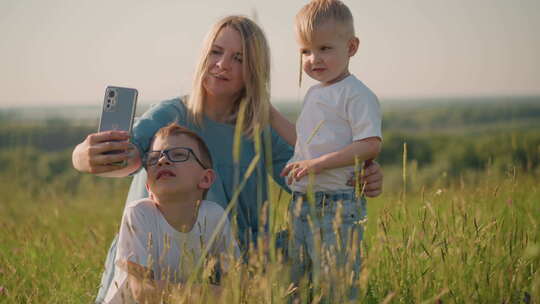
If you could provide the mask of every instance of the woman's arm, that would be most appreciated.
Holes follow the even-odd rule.
[[[107,177],[124,177],[137,170],[141,165],[141,158],[138,149],[134,148],[128,141],[129,137],[128,133],[123,131],[104,131],[106,132],[95,133],[88,135],[85,140],[74,148],[72,155],[72,162],[75,169],[81,172],[85,172]],[[116,165],[112,163],[127,161],[126,166]],[[112,151],[121,151],[120,153],[110,154],[103,154]]]
[[[285,181],[280,174],[287,163],[293,156],[294,151],[292,146],[287,143],[277,132],[277,131],[272,128],[266,134],[271,137],[272,165],[272,169],[267,173],[271,174],[275,182],[279,184],[284,191],[290,192],[289,188]]]
[[[296,130],[295,125],[286,118],[276,109],[271,104],[270,116],[270,120],[272,128],[276,130],[276,131],[290,146],[294,146],[296,142]]]

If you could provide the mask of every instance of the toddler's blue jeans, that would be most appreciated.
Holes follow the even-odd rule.
[[[363,221],[366,215],[366,201],[364,197],[356,198],[354,189],[326,192],[315,192],[311,201],[308,195],[297,192],[293,192],[292,201],[289,207],[289,212],[293,230],[289,246],[289,255],[292,267],[291,271],[293,282],[298,283],[302,277],[307,276],[309,281],[319,278],[327,278],[341,274],[341,279],[353,283],[348,293],[350,297],[356,298],[357,289],[355,283],[359,277],[361,262],[360,247],[363,236]],[[330,285],[334,281],[330,278]]]

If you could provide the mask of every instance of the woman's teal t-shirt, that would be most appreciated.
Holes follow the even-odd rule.
[[[245,185],[239,193],[236,207],[232,211],[233,215],[231,219],[237,221],[239,245],[244,249],[250,240],[255,240],[261,228],[260,210],[262,205],[268,199],[268,174],[285,189],[288,189],[279,174],[292,155],[293,149],[273,130],[269,128],[262,133],[261,140],[261,148],[256,166],[249,177],[245,178],[249,165],[257,154],[254,140],[242,136],[240,148],[240,160],[238,166],[234,165],[233,156],[235,126],[216,122],[205,117],[203,126],[199,127],[192,123],[187,116],[187,108],[179,97],[161,102],[151,108],[138,119],[133,128],[132,141],[138,148],[142,156],[148,151],[151,139],[158,130],[172,122],[176,122],[196,132],[206,143],[210,151],[217,177],[207,196],[207,200],[215,201],[225,208],[231,200],[238,185],[245,179]],[[142,168],[134,177],[129,192],[127,202],[148,196],[145,186],[146,180],[146,171]]]

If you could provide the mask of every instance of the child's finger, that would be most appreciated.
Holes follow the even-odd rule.
[[[308,171],[307,170],[306,168],[302,168],[298,170],[295,175],[295,180],[297,181],[299,180],[306,175]]]
[[[282,176],[283,177],[288,175],[292,168],[292,165],[294,164],[287,164],[282,170],[280,174],[280,176]]]

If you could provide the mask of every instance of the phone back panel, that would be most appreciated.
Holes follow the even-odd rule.
[[[138,93],[136,89],[119,87],[108,86],[105,92],[105,96],[103,106],[101,113],[99,128],[99,132],[110,130],[121,130],[131,132],[131,129],[135,113]]]

